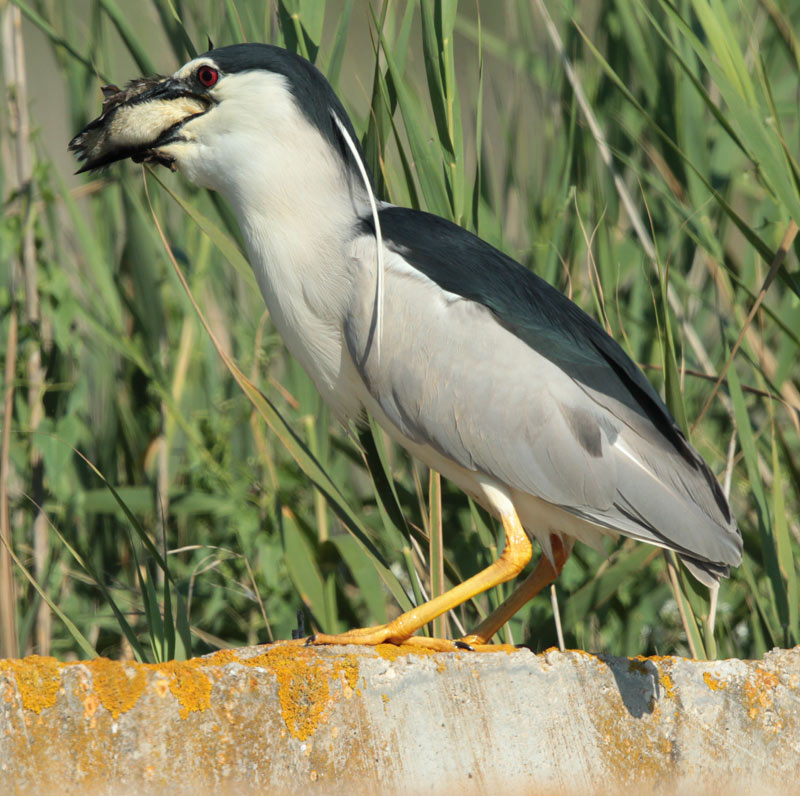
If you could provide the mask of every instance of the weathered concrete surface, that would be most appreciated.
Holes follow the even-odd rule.
[[[673,658],[600,658],[582,652],[422,654],[409,648],[380,647],[372,649],[277,646],[223,652],[190,662],[155,665],[121,664],[102,659],[87,663],[60,664],[50,657],[0,662],[0,793],[193,793],[380,793],[605,794],[618,792],[759,794],[800,793],[800,649],[773,652],[756,662],[731,660],[705,663]]]

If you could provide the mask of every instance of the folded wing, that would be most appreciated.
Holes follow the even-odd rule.
[[[600,326],[552,286],[470,233],[437,217],[400,208],[386,208],[379,213],[387,254],[381,358],[366,357],[370,329],[356,320],[345,330],[348,348],[368,389],[397,428],[413,442],[429,445],[460,464],[554,504],[583,519],[641,540],[676,550],[698,578],[710,584],[741,561],[741,538],[720,486],[699,454],[691,447],[647,379],[613,339]],[[370,285],[353,296],[362,306],[350,318],[371,318],[374,296]],[[354,253],[365,258],[371,231],[365,221],[364,235],[354,242]],[[373,259],[363,269],[375,270]]]

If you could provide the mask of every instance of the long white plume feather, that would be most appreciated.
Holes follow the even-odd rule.
[[[374,318],[374,344],[376,359],[380,363],[380,345],[382,337],[383,298],[384,288],[384,264],[382,234],[380,224],[377,205],[368,174],[357,147],[346,127],[336,113],[331,108],[330,113],[338,129],[356,161],[361,177],[369,198],[375,231],[377,254],[377,273]],[[364,356],[368,356],[367,351]]]

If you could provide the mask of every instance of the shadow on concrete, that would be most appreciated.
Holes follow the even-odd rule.
[[[622,702],[632,717],[639,718],[646,714],[651,714],[661,696],[660,673],[653,661],[636,659],[598,656],[608,667],[614,677]]]

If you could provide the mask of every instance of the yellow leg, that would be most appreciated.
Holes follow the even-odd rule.
[[[565,545],[559,537],[552,534],[550,538],[554,562],[543,555],[534,570],[512,593],[509,597],[476,627],[473,632],[461,639],[461,643],[471,646],[487,644],[496,632],[518,612],[525,604],[553,581],[560,573],[571,551],[572,543]]]
[[[532,551],[530,540],[522,527],[516,512],[501,518],[505,531],[505,546],[501,556],[487,568],[441,595],[401,615],[385,625],[352,630],[338,635],[318,634],[310,639],[310,643],[327,644],[350,644],[373,645],[384,643],[402,644],[408,641],[415,632],[432,620],[486,590],[516,577],[531,559]],[[450,650],[455,649],[454,642],[441,639],[415,638],[411,643],[433,649]]]

